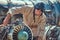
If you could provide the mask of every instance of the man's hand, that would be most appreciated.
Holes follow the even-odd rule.
[[[6,25],[2,24],[1,23],[0,27],[4,27]]]

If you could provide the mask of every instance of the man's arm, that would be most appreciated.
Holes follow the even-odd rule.
[[[3,25],[7,25],[8,24],[11,17],[11,14],[7,14],[7,15],[3,22]]]
[[[28,7],[22,7],[20,8],[15,8],[14,10],[10,9],[9,10],[7,15],[3,22],[3,25],[7,25],[8,24],[11,17],[12,16],[15,14],[23,13],[21,14],[25,15],[25,12],[27,15],[29,8],[32,9],[30,7],[26,8]],[[28,10],[27,11],[27,9],[28,9]]]
[[[12,16],[15,14],[19,13],[19,9],[22,13],[21,9],[22,11],[22,7],[20,10],[20,8],[18,9],[13,9],[15,10],[9,9],[9,12],[8,10],[7,15],[3,22],[4,23],[0,25],[1,26],[6,26],[8,24],[11,17]]]

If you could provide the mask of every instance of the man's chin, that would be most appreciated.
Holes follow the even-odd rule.
[[[36,16],[40,16],[40,14],[35,14]]]

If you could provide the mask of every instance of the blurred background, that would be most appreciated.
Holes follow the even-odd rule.
[[[53,18],[52,23],[54,23],[55,25],[55,23],[59,25],[60,27],[60,20],[59,22],[60,18],[60,0],[0,0],[0,24],[2,24],[2,23],[5,18],[7,14],[7,10],[8,12],[9,8],[12,8],[13,6],[13,8],[25,6],[25,5],[28,6],[34,7],[35,4],[39,2],[43,2],[45,5],[44,4],[45,8],[44,10],[51,10],[52,11],[51,16],[52,14],[51,19],[53,16],[54,20]],[[48,19],[49,17],[49,13],[45,12],[45,14],[47,17]],[[33,28],[32,30],[37,32],[34,33],[38,32],[35,30],[37,28]],[[54,5],[54,6],[53,7],[53,5]]]

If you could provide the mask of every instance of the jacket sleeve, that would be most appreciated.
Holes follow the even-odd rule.
[[[23,7],[17,8],[16,7],[13,11],[12,9],[12,15],[21,13],[21,14],[25,15],[29,14],[29,13],[32,8],[33,7],[24,6]]]
[[[20,14],[24,14],[26,8],[25,7],[22,7],[18,8],[12,9],[12,15],[22,13]]]

